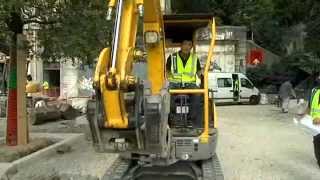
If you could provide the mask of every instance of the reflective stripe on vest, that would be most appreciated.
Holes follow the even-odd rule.
[[[197,60],[194,54],[190,54],[190,55],[184,67],[183,62],[181,58],[178,53],[174,53],[176,54],[171,55],[171,75],[169,76],[169,80],[172,82],[194,83],[196,83],[196,71],[197,65],[196,67]]]
[[[318,118],[320,118],[320,89],[315,89],[312,94],[311,103],[311,115],[313,119]]]

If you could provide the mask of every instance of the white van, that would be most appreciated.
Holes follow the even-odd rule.
[[[249,102],[251,104],[258,104],[260,100],[260,95],[259,91],[253,84],[244,74],[240,73],[230,73],[214,72],[210,72],[208,76],[208,86],[210,91],[213,92],[214,99],[216,103],[245,103]]]

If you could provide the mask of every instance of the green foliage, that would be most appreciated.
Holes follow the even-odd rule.
[[[74,0],[11,0],[0,0],[0,51],[4,52],[8,54],[8,47],[10,47],[10,42],[11,38],[14,33],[19,33],[19,30],[25,25],[32,25],[29,27],[40,28],[38,35],[40,45],[44,50],[39,55],[45,60],[54,61],[64,58],[78,59],[88,63],[98,56],[99,52],[106,44],[108,28],[110,25],[105,19],[107,1],[103,0],[86,0],[82,1]]]
[[[316,55],[316,56],[320,58],[320,2],[318,2],[311,8],[310,17],[306,24],[306,30],[307,34],[306,41],[306,48]]]
[[[45,24],[41,25],[41,30],[39,34],[41,45],[45,48],[41,56],[46,59],[56,60],[62,58],[79,59],[86,63],[90,63],[97,57],[101,49],[106,46],[108,29],[111,25],[105,19],[106,5],[102,3],[97,5],[97,1],[74,1],[74,3],[69,3],[64,6],[62,11],[59,14],[59,19],[58,23],[52,24]]]
[[[257,67],[253,68],[248,68],[246,73],[247,77],[251,80],[256,87],[262,87],[263,83],[263,79],[268,76],[270,76],[272,72],[264,65],[262,64]]]
[[[320,48],[320,2],[312,0],[239,0],[235,1],[231,0],[208,0],[208,3],[218,22],[218,25],[243,25],[248,27],[253,34],[255,42],[272,51],[280,55],[286,53],[287,42],[284,38],[291,27],[299,24],[303,24],[307,25],[306,32],[307,30],[306,48],[306,52],[311,52],[319,56]]]
[[[282,64],[286,64],[288,67],[288,69],[301,69],[308,73],[313,74],[317,72],[320,72],[320,61],[313,54],[303,53],[305,52],[301,52],[299,53],[295,53],[290,55],[286,57],[282,60]]]
[[[298,24],[302,22],[308,21],[308,20],[310,16],[310,10],[317,2],[313,0],[280,0],[282,1],[276,0],[272,0],[272,1],[274,8],[274,13],[273,11],[274,16],[277,20],[282,26],[289,27]]]
[[[208,5],[208,0],[187,0],[189,1],[183,0],[171,0],[171,8],[173,13],[204,13],[209,12],[210,9]]]
[[[106,6],[107,1],[103,0],[7,0],[0,0],[0,51],[7,53],[13,33],[20,27],[18,21],[14,21],[14,16],[23,21],[22,24],[32,24],[42,28],[39,32],[40,46],[44,49],[41,55],[45,60],[57,60],[63,57],[80,59],[89,63],[97,56],[99,52],[107,43],[108,35],[111,25],[105,20]],[[184,12],[207,12],[212,13],[215,17],[218,25],[243,25],[248,27],[253,34],[255,42],[272,51],[278,54],[283,55],[286,51],[287,42],[284,38],[290,27],[300,24],[306,25],[306,44],[304,53],[313,54],[319,57],[320,53],[320,2],[312,0],[216,0],[172,0],[172,5],[175,13]]]

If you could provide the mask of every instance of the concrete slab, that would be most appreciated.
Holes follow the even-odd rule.
[[[60,134],[40,133],[34,133],[30,134],[31,138],[37,137],[38,138],[48,138],[58,143],[56,143],[52,145],[38,151],[22,158],[11,163],[8,163],[2,164],[0,171],[0,180],[10,177],[16,173],[19,169],[23,169],[37,162],[42,161],[47,158],[55,154],[56,154],[58,149],[64,146],[71,146],[79,140],[84,138],[84,134]]]
[[[10,167],[10,163],[0,163],[0,178],[2,178],[1,175],[5,174],[8,170]]]

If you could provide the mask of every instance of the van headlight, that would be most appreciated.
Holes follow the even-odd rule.
[[[148,44],[153,44],[158,43],[159,39],[159,34],[157,32],[153,31],[146,31],[144,37],[145,35],[145,42]]]

